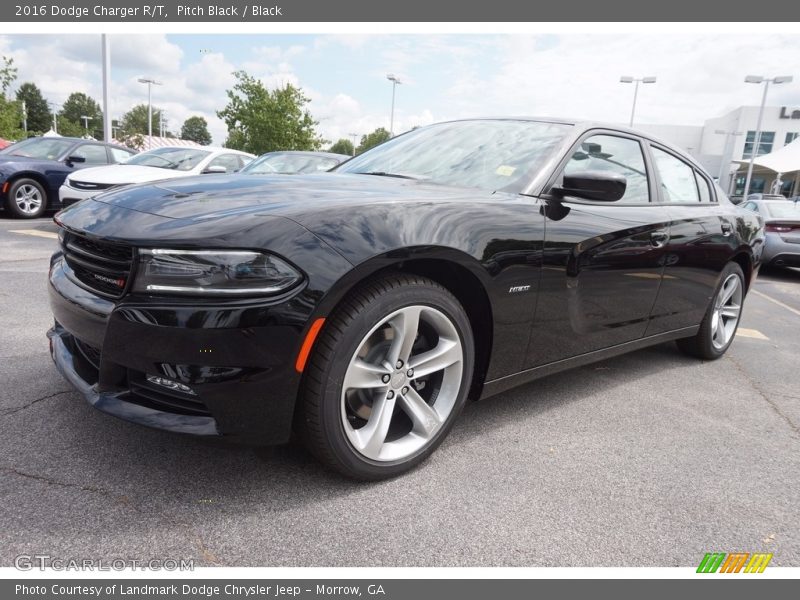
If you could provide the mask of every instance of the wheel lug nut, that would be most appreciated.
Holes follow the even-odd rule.
[[[388,383],[390,380],[390,375],[386,374],[382,376],[382,382],[384,383]]]
[[[404,395],[408,393],[409,389],[406,385],[405,387],[402,388],[402,394],[404,394]]]
[[[414,371],[413,369],[409,369],[407,372],[407,376],[410,377],[412,377],[414,375]]]
[[[399,369],[401,369],[402,368],[404,363],[403,362],[402,360],[398,360],[396,364],[396,368]]]
[[[393,399],[395,394],[394,391],[390,390],[387,394],[387,399]]]

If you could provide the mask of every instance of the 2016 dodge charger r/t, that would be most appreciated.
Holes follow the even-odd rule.
[[[51,261],[49,291],[56,324],[49,334],[56,367],[97,409],[134,422],[163,429],[261,443],[285,443],[294,428],[319,460],[349,476],[370,480],[393,476],[419,464],[441,443],[468,398],[483,398],[557,371],[673,339],[683,351],[708,360],[722,356],[734,338],[746,293],[757,274],[763,245],[763,223],[757,215],[732,205],[697,163],[683,152],[629,129],[546,119],[478,119],[437,124],[401,135],[325,174],[286,176],[208,176],[123,188],[77,204],[56,215],[62,245]]]

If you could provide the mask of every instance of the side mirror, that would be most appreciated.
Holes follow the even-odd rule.
[[[205,174],[223,174],[228,172],[226,167],[219,165],[211,166],[206,168],[203,172]]]
[[[85,163],[86,161],[86,157],[82,155],[76,155],[71,155],[67,157],[66,162],[71,163]]]
[[[570,174],[564,174],[562,183],[553,187],[550,191],[559,196],[572,196],[596,201],[611,202],[618,201],[624,196],[628,182],[625,177],[619,174],[601,171],[586,171]]]

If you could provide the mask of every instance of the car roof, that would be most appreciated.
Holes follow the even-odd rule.
[[[315,156],[333,158],[340,158],[349,159],[351,156],[343,154],[320,151],[304,151],[282,150],[273,151],[262,154],[258,157],[274,154],[286,154],[306,156]]]
[[[231,153],[245,156],[254,157],[252,154],[234,149],[215,146],[200,146],[167,145],[143,150],[142,153],[157,150],[201,150],[213,153]]]
[[[32,139],[43,139],[64,140],[75,143],[85,142],[86,143],[94,143],[126,150],[129,151],[136,152],[136,150],[115,142],[106,142],[102,140],[97,140],[93,138],[88,138],[68,136],[57,136],[48,137],[39,135],[41,136],[33,136],[14,142],[15,144],[24,141]]]

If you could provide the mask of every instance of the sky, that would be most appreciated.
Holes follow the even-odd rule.
[[[136,80],[141,77],[155,78],[164,84],[153,88],[153,105],[165,110],[169,129],[179,132],[182,121],[193,114],[206,117],[215,145],[225,142],[226,126],[214,113],[226,105],[226,90],[233,85],[235,70],[245,70],[271,87],[291,83],[302,88],[311,101],[309,107],[324,138],[333,141],[352,133],[362,135],[382,126],[389,129],[393,85],[385,77],[392,72],[403,82],[396,88],[395,133],[441,120],[476,116],[541,115],[626,123],[630,113],[634,85],[619,83],[620,75],[657,76],[657,83],[640,86],[637,123],[697,125],[739,106],[760,104],[762,87],[742,82],[747,74],[795,76],[795,82],[771,88],[768,105],[800,107],[800,38],[793,35],[639,34],[542,34],[242,35],[111,35],[111,114],[115,120],[134,105],[147,102],[147,87]],[[13,57],[20,73],[16,85],[32,80],[50,101],[60,103],[74,90],[102,99],[100,34],[30,35],[0,35],[0,55]]]

